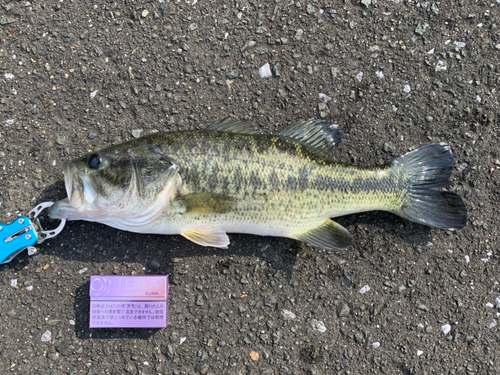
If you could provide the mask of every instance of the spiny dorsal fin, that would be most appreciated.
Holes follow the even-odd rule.
[[[200,193],[190,194],[182,196],[176,199],[181,205],[183,214],[193,214],[197,215],[217,213],[225,213],[231,210],[235,204],[235,200],[230,197],[221,194]]]
[[[216,131],[236,133],[245,134],[262,134],[261,130],[249,123],[243,122],[237,119],[229,118],[229,117],[224,119],[216,121],[207,127],[206,130],[211,131]]]
[[[316,152],[323,153],[332,151],[339,146],[342,140],[342,134],[339,128],[338,124],[334,124],[328,121],[311,119],[306,121],[301,121],[285,128],[277,133],[275,134],[288,137],[300,142]]]
[[[202,246],[208,246],[220,248],[225,248],[229,245],[230,241],[225,231],[217,228],[198,228],[186,230],[181,233],[182,236],[191,241]]]
[[[332,250],[343,250],[352,245],[353,241],[352,236],[344,227],[328,218],[326,221],[317,227],[299,234],[291,236],[292,238],[309,243],[310,244],[322,248]]]

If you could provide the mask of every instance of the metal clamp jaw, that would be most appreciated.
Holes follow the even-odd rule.
[[[20,216],[13,222],[9,224],[0,224],[0,264],[8,263],[26,248],[30,256],[36,253],[35,244],[40,244],[46,240],[59,234],[62,230],[67,220],[62,219],[58,227],[54,230],[44,231],[37,217],[44,209],[53,205],[53,202],[46,202],[38,205],[29,212],[28,216]]]

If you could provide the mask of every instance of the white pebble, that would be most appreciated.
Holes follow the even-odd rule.
[[[452,328],[451,325],[447,324],[446,324],[441,327],[444,334],[446,335],[450,332]]]
[[[96,90],[90,93],[90,98],[92,99],[97,95],[98,91],[99,90]]]
[[[181,337],[180,341],[180,345],[186,341],[186,337]]]
[[[500,295],[499,297],[497,297],[495,302],[496,304],[496,306],[499,310],[500,308]]]
[[[17,279],[11,279],[11,286],[13,287],[17,287]]]
[[[56,160],[53,160],[52,164],[51,162],[52,166],[54,166],[55,167],[57,163],[56,164]]]
[[[84,273],[89,269],[87,268],[86,267],[78,271],[79,273],[80,274]]]
[[[409,93],[411,90],[410,86],[407,84],[406,86],[405,84],[404,91],[404,92]]]
[[[392,105],[392,110],[395,112],[397,112],[398,109],[399,108],[394,105]]]
[[[421,356],[423,353],[423,351],[419,350],[417,352],[417,356]]]
[[[435,52],[435,48],[433,48],[426,53],[430,54],[433,54]]]
[[[453,251],[452,249],[448,249],[448,251],[450,254],[454,252]]]
[[[326,331],[327,330],[323,322],[324,321],[319,321],[315,319],[314,319],[312,323],[312,328],[322,333]]]
[[[466,263],[470,263],[470,259],[469,255],[466,255],[465,258]]]
[[[5,121],[6,125],[11,125],[16,121],[13,119],[8,119]]]
[[[323,93],[319,93],[319,98],[322,99],[323,99],[324,103],[326,103],[331,100],[331,99],[332,98],[327,95]]]
[[[376,71],[376,73],[375,73],[377,77],[381,79],[384,78],[384,75],[382,71]]]
[[[238,19],[241,19],[242,17],[242,12],[239,12],[237,15]]]
[[[26,290],[31,291],[33,290],[33,286],[31,285],[29,286],[28,287],[27,285]]]
[[[75,321],[71,319],[69,321],[70,326],[71,325],[75,325]]]
[[[483,27],[483,23],[479,23],[477,26],[478,28],[482,28]]]
[[[43,342],[50,342],[51,340],[51,331],[48,330],[42,335],[41,340]]]
[[[294,320],[296,318],[296,314],[288,310],[284,309],[281,312],[282,315],[285,320]]]
[[[458,167],[458,171],[461,172],[463,172],[468,166],[468,164],[467,163],[463,163]]]
[[[381,342],[374,342],[372,345],[374,349],[375,349],[379,348],[381,344],[379,343]]]
[[[497,326],[498,324],[498,322],[495,318],[493,321],[489,326],[489,328],[493,328]]]
[[[489,303],[486,303],[486,307],[491,308],[495,307],[494,306],[491,302],[487,302]]]
[[[476,97],[476,101],[479,103],[481,103],[482,99],[480,95],[477,95]]]
[[[15,76],[13,74],[9,73],[5,73],[4,77],[6,78],[4,79],[10,80],[14,78]]]
[[[369,285],[366,285],[359,290],[359,291],[361,294],[365,294],[367,292],[371,289]]]
[[[261,67],[260,66],[259,73],[260,77],[263,78],[268,78],[272,76],[272,75],[269,63],[266,63],[266,64]]]
[[[426,245],[428,247],[434,246],[432,245],[434,244],[430,241],[428,241]]]
[[[143,363],[145,366],[149,366],[149,362],[148,361],[144,361]]]
[[[360,72],[356,75],[356,79],[360,82],[362,81],[363,73],[364,72]]]
[[[447,69],[446,63],[444,61],[440,60],[439,60],[436,65],[435,67],[435,71],[437,72],[442,71]]]
[[[466,45],[466,43],[462,42],[455,41],[454,43],[457,47],[462,48],[464,48]]]
[[[17,91],[16,88],[12,87],[11,90],[11,92],[15,95],[17,95]]]
[[[445,43],[445,45],[447,45],[452,41],[450,40],[446,40]]]

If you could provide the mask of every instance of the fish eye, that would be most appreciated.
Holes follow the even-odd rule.
[[[90,168],[94,169],[98,168],[101,163],[101,159],[99,155],[97,154],[93,154],[89,156],[88,160],[88,164]]]

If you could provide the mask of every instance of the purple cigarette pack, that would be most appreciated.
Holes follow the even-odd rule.
[[[168,323],[168,297],[169,291],[168,276],[91,276],[90,285],[90,328],[165,328]]]

